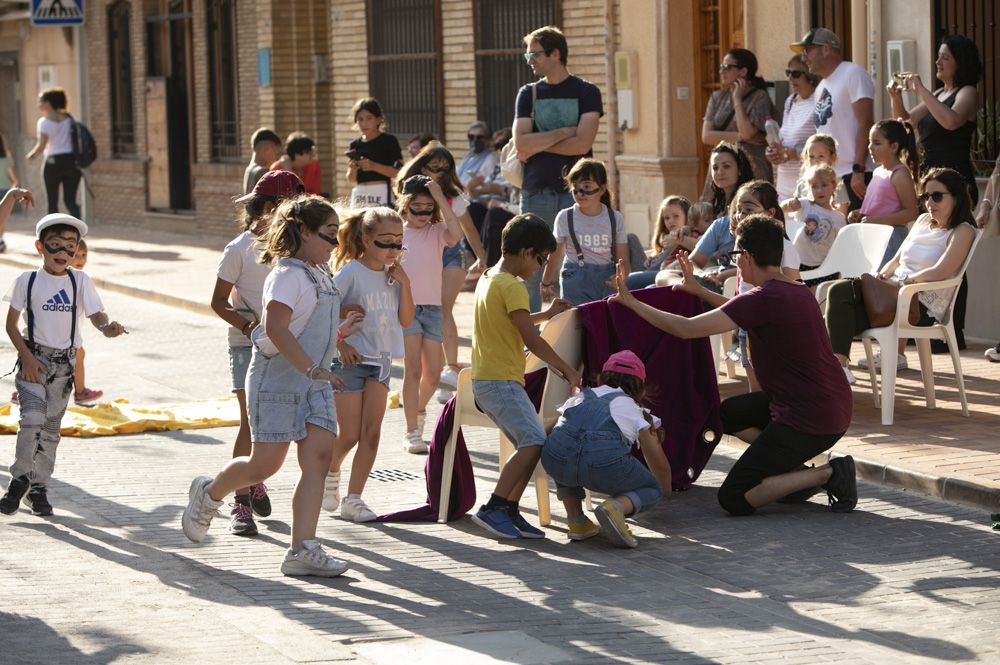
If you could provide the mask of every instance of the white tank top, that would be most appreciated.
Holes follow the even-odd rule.
[[[954,229],[930,226],[931,216],[925,213],[916,220],[902,244],[900,252],[900,262],[893,276],[900,281],[910,275],[934,265],[943,255]],[[951,288],[919,292],[918,297],[927,309],[929,314],[939,321],[942,321],[955,289]]]

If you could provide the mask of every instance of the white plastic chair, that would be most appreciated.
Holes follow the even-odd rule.
[[[881,268],[881,261],[892,234],[893,227],[877,224],[857,224],[848,225],[840,229],[826,257],[820,266],[812,270],[802,271],[800,276],[803,281],[833,274],[840,273],[841,278],[858,277],[863,274],[872,272]],[[818,285],[816,292],[817,301],[821,303],[825,301],[827,292],[833,281],[827,281]]]
[[[900,288],[895,319],[891,326],[864,330],[860,336],[864,344],[872,386],[875,408],[881,407],[883,425],[893,425],[895,386],[897,370],[895,359],[899,339],[916,339],[927,406],[934,409],[936,404],[930,339],[939,339],[947,342],[953,363],[962,409],[963,416],[969,416],[960,356],[953,323],[953,311],[959,288],[982,234],[977,231],[976,236],[960,271],[955,277],[946,280],[905,285]],[[911,298],[916,297],[920,291],[954,288],[943,322],[928,326],[913,326],[908,321]],[[873,339],[879,343],[883,358],[881,395],[879,390],[872,346]]]
[[[786,217],[784,222],[786,233],[789,239],[794,242],[798,234],[801,233],[805,226],[804,223],[796,218]]]
[[[469,367],[459,373],[455,398],[454,425],[445,449],[442,470],[438,521],[443,522],[447,520],[457,438],[459,427],[465,425],[497,429],[495,423],[476,406],[472,390],[472,372]],[[570,366],[578,367],[582,361],[582,329],[578,310],[572,309],[557,315],[542,328],[540,335]],[[571,389],[568,383],[551,371],[546,378],[539,414],[543,427],[547,432],[558,418],[557,408],[569,398]],[[540,463],[536,467],[533,477],[538,507],[539,522],[544,526],[551,523],[548,477]],[[501,431],[499,437],[499,469],[503,468],[515,451],[514,446]],[[526,374],[546,366],[544,362],[530,353],[526,360]]]

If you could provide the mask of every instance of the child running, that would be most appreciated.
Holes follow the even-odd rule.
[[[476,402],[515,447],[516,451],[504,466],[492,495],[471,519],[498,538],[543,538],[545,533],[527,522],[520,513],[518,503],[539,461],[546,435],[534,406],[524,388],[525,348],[534,354],[573,387],[579,385],[579,374],[562,359],[536,331],[536,325],[571,307],[566,300],[555,299],[545,312],[530,314],[528,291],[523,282],[545,265],[557,244],[546,223],[535,215],[529,213],[515,216],[502,231],[502,259],[482,276],[476,287],[472,357],[472,388]]]
[[[447,247],[453,247],[462,237],[462,229],[438,182],[426,176],[414,175],[402,182],[397,207],[405,222],[403,244],[408,248],[400,263],[413,277],[410,284],[415,310],[412,323],[404,329],[404,357],[403,402],[407,433],[403,445],[405,451],[415,454],[428,452],[427,442],[423,440],[427,403],[437,388],[443,363],[442,354],[442,252]]]
[[[835,138],[827,134],[813,134],[805,143],[801,158],[802,165],[799,179],[796,184],[796,188],[792,198],[796,199],[809,198],[809,184],[805,175],[810,167],[823,165],[835,167],[837,160],[837,142]],[[845,186],[840,179],[831,199],[831,205],[842,214],[846,216],[850,201]]]
[[[19,370],[14,379],[20,400],[20,415],[14,461],[9,468],[11,478],[6,492],[0,500],[0,513],[9,514],[16,513],[23,497],[34,515],[47,516],[54,512],[47,495],[47,485],[53,473],[62,420],[72,390],[76,351],[82,343],[78,323],[80,316],[86,316],[105,337],[113,338],[127,332],[119,322],[110,321],[92,281],[85,273],[73,270],[70,266],[80,240],[89,230],[84,222],[67,214],[55,213],[44,216],[36,225],[36,250],[43,260],[40,270],[26,271],[18,276],[4,298],[10,304],[6,321],[6,333],[17,350]],[[5,221],[15,201],[34,205],[34,199],[28,190],[11,189],[0,203],[0,222]],[[23,311],[26,326],[23,331],[17,327]]]
[[[246,378],[252,355],[251,337],[263,314],[263,288],[271,267],[258,261],[259,246],[266,234],[270,218],[276,206],[283,200],[300,196],[304,191],[304,185],[296,175],[287,170],[265,172],[254,185],[252,192],[233,201],[243,205],[242,220],[243,232],[225,247],[218,267],[217,278],[210,306],[230,327],[228,331],[228,346],[233,390],[240,408],[240,425],[233,448],[233,458],[244,457],[251,455],[251,433],[247,415]],[[250,487],[237,488],[231,509],[230,534],[251,537],[259,532],[252,515],[267,517],[271,512],[270,501],[262,481]]]
[[[638,545],[624,518],[650,508],[672,489],[671,469],[662,448],[663,432],[658,419],[642,407],[646,374],[643,363],[632,351],[624,350],[611,355],[603,365],[599,387],[587,388],[573,396],[558,409],[561,415],[542,449],[541,463],[556,482],[558,498],[563,501],[567,514],[570,540],[585,540],[601,532],[616,546],[633,548]],[[600,528],[585,516],[582,504],[586,489],[610,495],[594,512],[600,523]],[[640,447],[648,468],[630,453],[636,443]]]
[[[334,577],[346,571],[348,564],[326,554],[315,534],[337,428],[331,383],[343,388],[345,384],[328,369],[334,357],[336,336],[353,334],[359,314],[353,312],[340,322],[340,296],[326,267],[337,241],[338,215],[331,204],[318,196],[306,196],[280,203],[272,219],[260,261],[273,265],[263,287],[263,317],[253,336],[254,350],[247,378],[247,407],[253,445],[250,456],[234,458],[216,477],[197,476],[190,485],[189,502],[182,515],[182,530],[191,541],[202,542],[223,499],[234,491],[262,482],[280,469],[292,440],[297,443],[300,474],[292,499],[291,544],[280,567],[284,575]]]
[[[409,278],[398,262],[403,252],[404,227],[402,218],[392,208],[376,207],[354,212],[341,221],[334,280],[344,305],[356,305],[364,310],[364,320],[357,332],[337,343],[339,358],[333,362],[332,370],[346,385],[334,394],[339,421],[339,431],[326,481],[323,508],[332,512],[339,505],[341,518],[358,522],[374,521],[377,515],[360,498],[376,458],[389,387],[392,359],[404,357],[403,328],[411,325],[415,313]],[[340,468],[346,456],[357,444],[346,496],[340,501]]]
[[[782,211],[786,213],[798,212],[798,219],[804,223],[805,227],[794,240],[795,247],[798,251],[801,262],[800,271],[816,269],[823,263],[838,233],[846,224],[845,216],[832,206],[832,198],[838,184],[842,185],[842,181],[831,166],[818,165],[806,168],[803,177],[809,185],[809,196],[805,198],[789,199],[781,203]],[[835,279],[837,274],[819,277],[805,282],[808,286],[812,287],[824,281]]]
[[[358,99],[352,108],[353,128],[360,132],[361,136],[351,141],[347,154],[348,160],[347,181],[351,188],[351,206],[357,208],[391,205],[391,181],[397,174],[402,163],[402,156],[399,142],[396,137],[383,131],[385,123],[382,107],[374,97]]]
[[[617,261],[624,261],[625,267],[629,268],[628,243],[621,214],[613,210],[611,195],[607,188],[607,172],[603,162],[589,158],[579,160],[565,177],[566,187],[571,190],[576,202],[573,207],[560,211],[555,218],[555,234],[557,246],[542,276],[541,284],[543,299],[552,300],[561,292],[563,298],[575,306],[605,298],[615,292],[612,282]],[[555,282],[556,270],[560,270],[558,287]],[[566,253],[569,244],[571,254]]]
[[[912,175],[918,173],[919,163],[914,132],[910,123],[894,120],[882,120],[873,126],[869,134],[869,152],[877,165],[868,186],[860,209],[851,212],[847,219],[848,223],[860,223],[883,224],[894,228],[879,267],[884,265],[894,257],[908,233],[908,226],[919,214],[917,195]]]

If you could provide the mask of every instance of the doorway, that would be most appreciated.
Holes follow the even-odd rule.
[[[148,174],[149,208],[188,211],[194,209],[192,175],[192,102],[191,19],[190,0],[146,0],[147,62],[147,137],[149,146],[150,166]],[[155,125],[154,118],[164,123],[166,131]]]

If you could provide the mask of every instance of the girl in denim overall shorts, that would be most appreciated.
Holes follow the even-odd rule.
[[[253,444],[251,456],[234,458],[214,479],[202,475],[190,483],[189,503],[182,516],[182,530],[191,541],[201,543],[224,497],[237,490],[264,481],[280,469],[292,440],[297,442],[301,474],[292,498],[291,545],[280,568],[283,574],[334,577],[346,571],[347,564],[326,554],[315,535],[323,494],[325,477],[330,464],[337,427],[331,383],[343,388],[343,382],[329,371],[338,338],[353,333],[360,314],[352,312],[340,323],[340,298],[326,265],[337,242],[338,217],[333,207],[322,197],[306,196],[280,203],[272,219],[261,260],[274,266],[264,286],[262,322],[253,335],[254,349],[247,379],[248,414]]]
[[[624,261],[626,275],[630,271],[628,243],[621,214],[613,209],[611,195],[607,188],[607,170],[602,162],[590,158],[579,160],[565,178],[567,189],[571,190],[576,202],[573,207],[561,211],[556,215],[554,235],[557,241],[557,247],[544,271],[541,284],[543,298],[548,301],[560,296],[575,306],[606,298],[614,292],[613,278],[617,261]],[[555,283],[555,271],[561,267],[559,285]]]
[[[658,420],[641,407],[646,374],[643,363],[632,351],[614,353],[604,364],[598,388],[585,388],[559,408],[561,416],[542,448],[541,461],[545,470],[556,482],[558,496],[567,510],[570,540],[584,540],[602,532],[615,546],[633,548],[638,544],[624,518],[650,508],[671,491],[671,469],[661,446],[663,435]],[[612,496],[594,510],[601,527],[592,523],[584,514],[582,504],[586,489]],[[636,441],[640,447],[649,468],[630,454]]]

